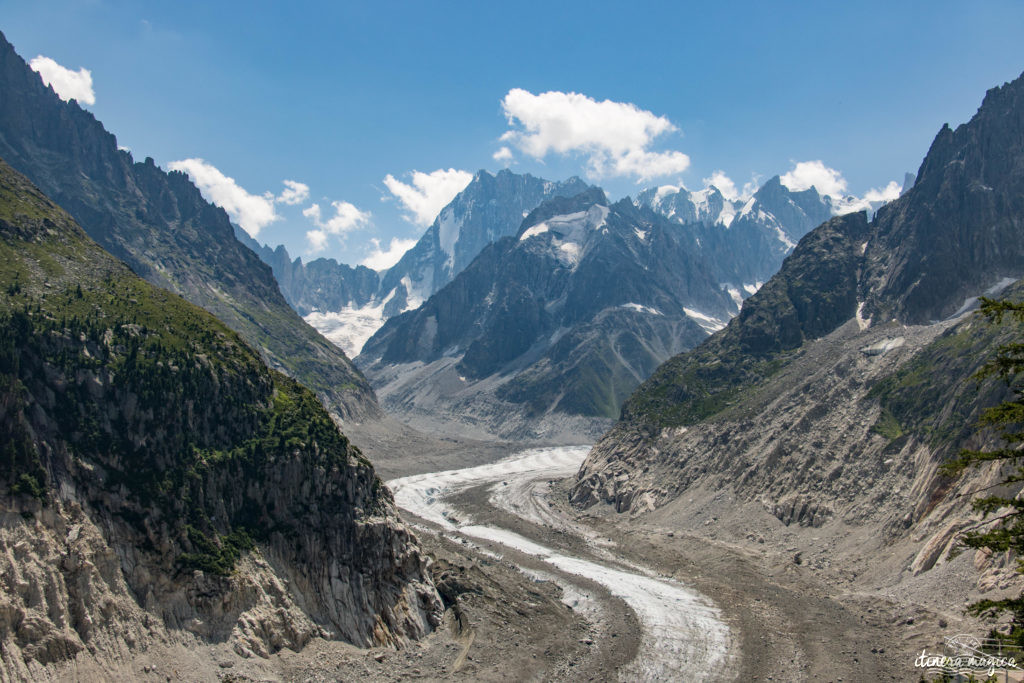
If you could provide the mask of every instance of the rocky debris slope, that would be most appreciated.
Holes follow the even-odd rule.
[[[598,443],[580,471],[571,499],[579,507],[605,503],[624,513],[708,505],[708,496],[729,495],[730,508],[759,509],[777,525],[812,529],[815,537],[868,528],[865,544],[881,547],[911,538],[917,553],[895,575],[914,576],[943,561],[959,530],[973,517],[967,503],[974,492],[999,476],[990,469],[971,470],[955,481],[938,474],[938,466],[961,448],[984,446],[992,437],[974,426],[981,409],[1002,399],[1004,388],[995,381],[976,385],[970,378],[1000,344],[1019,336],[1020,329],[992,326],[964,314],[977,294],[1024,296],[1024,287],[1004,288],[1024,271],[1024,78],[990,91],[977,115],[954,132],[944,127],[924,161],[915,186],[868,221],[862,213],[835,218],[806,235],[773,279],[745,303],[740,314],[701,346],[664,364],[625,404],[620,422]],[[751,515],[746,522],[752,529],[761,518]]]
[[[168,289],[211,312],[260,351],[267,363],[310,386],[339,417],[360,419],[380,414],[371,387],[343,353],[298,317],[283,298],[269,268],[235,238],[226,212],[208,203],[182,172],[165,173],[149,159],[135,164],[129,152],[118,149],[116,140],[94,117],[75,102],[62,102],[0,35],[0,155],[68,211],[93,239],[154,285]]]
[[[97,246],[70,218],[11,168],[0,161],[0,435],[6,466],[0,474],[0,649],[6,678],[46,678],[54,667],[87,665],[108,672],[151,647],[229,642],[241,656],[266,656],[283,648],[300,649],[314,638],[338,639],[361,645],[400,644],[426,634],[436,624],[442,608],[413,535],[399,520],[390,495],[361,453],[348,442],[311,392],[263,364],[258,355],[218,320],[177,296],[149,285]]]

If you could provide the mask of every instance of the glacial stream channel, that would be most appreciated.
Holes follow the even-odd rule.
[[[730,678],[734,639],[714,603],[687,586],[649,570],[616,553],[613,545],[546,504],[544,497],[548,481],[574,475],[590,448],[586,447],[557,447],[526,450],[496,462],[482,466],[403,477],[387,482],[400,508],[436,526],[431,531],[497,543],[538,559],[558,571],[552,576],[568,596],[580,596],[585,592],[571,584],[572,575],[584,577],[604,586],[611,594],[623,600],[635,612],[643,631],[637,657],[619,671],[620,680],[717,680]],[[490,505],[534,524],[555,528],[584,538],[600,559],[584,559],[497,526],[475,524],[463,511],[454,509],[449,499],[461,491],[493,482],[487,499]]]

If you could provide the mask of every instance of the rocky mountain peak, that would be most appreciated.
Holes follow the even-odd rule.
[[[524,219],[517,234],[518,237],[522,237],[523,233],[535,226],[556,216],[562,216],[585,212],[592,207],[597,205],[607,207],[610,203],[602,189],[594,187],[570,197],[556,197],[545,202],[529,213]]]

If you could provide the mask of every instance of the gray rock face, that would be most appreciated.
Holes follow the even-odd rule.
[[[134,163],[130,154],[119,150],[115,138],[89,113],[73,102],[62,102],[0,34],[0,155],[71,213],[93,239],[150,282],[174,292],[209,310],[262,352],[269,363],[312,387],[335,413],[344,418],[372,416],[379,413],[371,387],[341,351],[299,318],[282,296],[269,268],[235,238],[227,214],[204,200],[196,187],[180,172],[165,173],[148,158],[144,163]]]
[[[503,170],[494,176],[481,169],[464,190],[445,208],[412,249],[383,276],[381,294],[385,296],[394,289],[400,289],[399,298],[408,301],[424,301],[447,284],[459,273],[487,246],[503,237],[515,234],[524,217],[541,203],[552,198],[572,196],[587,189],[586,183],[575,177],[559,183]]]
[[[292,259],[285,247],[280,245],[273,249],[258,242],[235,225],[235,236],[244,244],[254,251],[265,264],[269,265],[284,297],[292,308],[303,317],[314,311],[327,312],[340,310],[346,307],[364,307],[379,294],[380,278],[377,272],[364,266],[353,267],[339,263],[334,259],[321,258],[305,263],[298,257]]]
[[[1024,118],[1024,79],[1019,79],[988,91],[975,117],[953,130],[946,126],[939,132],[921,166],[913,190],[878,212],[867,248],[867,272],[864,283],[867,315],[917,323],[944,319],[959,309],[967,297],[976,296],[1001,280],[1024,277]]]

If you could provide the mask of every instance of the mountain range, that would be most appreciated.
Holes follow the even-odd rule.
[[[504,436],[597,435],[615,417],[628,394],[662,362],[725,325],[744,299],[777,269],[793,242],[833,212],[832,200],[813,191],[791,192],[775,176],[743,204],[726,200],[714,186],[695,193],[673,186],[654,188],[612,204],[599,188],[543,201],[520,222],[517,232],[486,247],[464,270],[417,308],[390,318],[366,343],[356,363],[371,377],[387,409],[424,424],[433,416]],[[472,185],[453,204],[463,202]]]
[[[292,259],[283,245],[273,249],[259,243],[238,228],[235,234],[271,267],[285,297],[295,310],[310,323],[352,356],[358,355],[364,342],[390,317],[417,307],[461,272],[488,244],[516,232],[523,217],[543,201],[552,197],[576,194],[588,186],[577,178],[554,182],[504,170],[493,175],[481,170],[443,210],[419,239],[394,266],[380,272],[361,266],[352,267],[332,259],[315,259],[305,263],[299,258]]]

